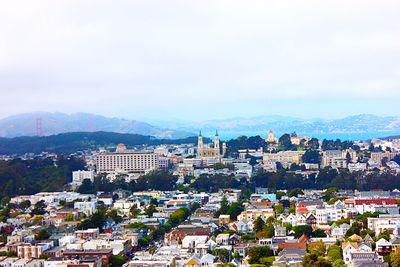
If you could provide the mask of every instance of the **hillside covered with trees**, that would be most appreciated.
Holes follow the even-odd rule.
[[[65,157],[61,157],[54,161],[50,158],[42,159],[23,160],[17,159],[9,161],[0,161],[0,198],[7,196],[11,196],[37,193],[41,191],[61,191],[66,184],[72,181],[72,171],[84,169],[85,165],[82,160],[74,157],[67,158]]]
[[[197,143],[197,137],[190,137],[182,139],[177,139],[173,140],[167,139],[157,139],[151,136],[147,136],[135,134],[125,134],[110,132],[76,132],[72,133],[66,133],[55,135],[40,137],[27,137],[5,138],[0,138],[0,154],[13,154],[36,153],[40,153],[44,151],[53,153],[64,154],[69,154],[89,149],[94,149],[105,146],[114,146],[119,143],[123,143],[128,147],[144,145],[171,144],[176,144]],[[205,139],[205,143],[211,140]]]

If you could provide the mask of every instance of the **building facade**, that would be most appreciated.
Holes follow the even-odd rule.
[[[96,167],[97,173],[104,173],[127,172],[137,172],[141,173],[146,172],[153,170],[158,169],[159,165],[159,157],[156,153],[150,152],[138,152],[126,149],[126,148],[123,144],[119,144],[117,148],[116,152],[102,152],[97,156],[96,161]]]
[[[198,137],[197,157],[202,158],[222,158],[226,152],[226,143],[222,143],[222,152],[221,150],[220,141],[219,137],[218,132],[216,132],[213,145],[205,145],[203,141],[203,138],[201,132],[200,133]]]

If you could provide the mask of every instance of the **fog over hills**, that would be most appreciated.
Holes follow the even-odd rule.
[[[172,139],[183,138],[193,136],[193,133],[176,130],[165,129],[148,124],[149,123],[133,120],[129,120],[122,118],[109,118],[104,116],[85,113],[76,113],[72,114],[41,112],[36,112],[32,113],[26,113],[8,117],[0,120],[0,137],[36,136],[37,118],[41,119],[43,135],[52,135],[61,133],[76,132],[92,132],[99,131],[149,135],[157,138]]]
[[[303,119],[276,115],[252,117],[248,118],[234,118],[222,120],[216,120],[200,122],[174,128],[173,125],[169,127],[173,129],[188,130],[196,126],[200,127],[206,131],[209,130],[240,131],[264,131],[270,129],[272,129],[277,132],[292,132],[294,131],[311,135],[318,133],[358,133],[394,131],[400,130],[400,117],[392,116],[383,117],[369,114],[361,114],[333,120],[317,119]]]
[[[261,116],[245,118],[239,117],[216,120],[185,122],[180,122],[156,120],[152,120],[152,124],[146,122],[121,118],[113,118],[86,113],[76,113],[72,114],[41,112],[35,112],[11,116],[0,120],[0,137],[36,136],[36,127],[37,119],[41,118],[44,135],[50,135],[71,132],[91,132],[100,131],[146,135],[164,139],[184,138],[195,135],[200,130],[209,135],[217,130],[227,138],[243,135],[261,134],[272,128],[278,134],[296,132],[300,134],[319,137],[329,134],[333,137],[345,134],[357,136],[365,136],[361,134],[368,134],[372,135],[377,133],[381,136],[400,134],[400,116],[379,116],[368,114],[356,115],[334,120],[318,119],[304,119],[293,117],[274,115]]]

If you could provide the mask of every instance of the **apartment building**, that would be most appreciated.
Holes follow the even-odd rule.
[[[96,167],[97,173],[104,173],[127,172],[131,172],[144,173],[149,171],[154,170],[159,168],[159,157],[156,153],[150,152],[142,152],[134,151],[126,149],[125,145],[119,144],[115,152],[111,152],[103,151],[97,156],[96,161]]]

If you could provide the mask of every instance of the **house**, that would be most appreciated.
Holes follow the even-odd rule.
[[[201,259],[196,255],[191,256],[185,263],[185,266],[190,267],[200,267],[201,265]]]
[[[387,267],[387,265],[383,260],[382,258],[378,256],[375,252],[355,252],[351,254],[350,259],[348,266],[353,267],[362,267],[366,266],[381,267]]]
[[[230,220],[230,215],[221,214],[219,217],[219,222],[221,225],[225,225],[229,224]]]
[[[173,230],[165,235],[164,240],[165,244],[169,245],[173,245],[180,244],[185,237],[189,235],[193,235],[200,236],[198,235],[207,236],[208,238],[209,233],[209,229],[207,228],[201,227],[179,228],[178,226],[178,229]]]
[[[33,245],[29,243],[23,243],[18,245],[17,249],[17,253],[18,257],[25,259],[39,258],[45,251],[53,247],[53,243],[52,241],[44,243],[40,243]]]
[[[233,248],[233,252],[236,253],[236,252],[243,258],[245,258],[247,255],[247,253],[251,247],[258,246],[258,244],[252,243],[241,243],[243,242],[236,244]]]
[[[201,266],[211,267],[215,266],[214,264],[216,257],[208,253],[203,256],[202,256],[200,260]]]
[[[343,261],[347,264],[349,264],[351,260],[351,254],[357,252],[358,250],[358,244],[355,242],[343,242],[342,245],[342,249]]]
[[[74,209],[76,209],[82,212],[86,215],[89,216],[93,214],[97,209],[97,205],[98,205],[96,200],[92,200],[90,201],[80,201],[74,202]]]
[[[260,217],[265,221],[267,221],[268,218],[276,216],[275,215],[274,210],[271,208],[267,208],[269,209],[249,209],[242,212],[238,215],[237,219],[240,220],[254,220]]]
[[[218,246],[225,246],[229,245],[229,239],[230,235],[228,234],[218,234],[216,238],[216,242]]]
[[[241,241],[241,237],[240,236],[236,234],[232,234],[229,238],[229,245],[233,245],[233,246],[235,245]]]
[[[306,249],[286,248],[281,251],[278,254],[273,263],[274,267],[276,265],[284,264],[284,266],[302,266],[302,262],[303,258],[307,252],[306,253]]]
[[[95,257],[101,257],[103,266],[108,266],[110,262],[110,259],[113,254],[112,253],[112,249],[100,249],[96,250],[67,250],[63,251],[63,256],[66,257],[80,259],[78,258]]]
[[[376,242],[376,250],[375,250],[380,256],[384,256],[390,254],[390,253],[393,249],[393,244],[390,242],[382,238]]]
[[[306,218],[306,224],[313,226],[315,226],[317,223],[317,219],[314,214],[311,213],[307,215]]]
[[[93,239],[98,238],[100,233],[98,228],[90,228],[86,230],[81,230],[75,231],[75,237],[82,239]]]
[[[339,226],[339,227],[335,225],[332,225],[331,236],[336,238],[341,241],[342,240],[343,240],[347,232],[350,228],[350,225],[346,223],[344,223]]]
[[[251,233],[253,230],[253,220],[241,220],[236,223],[234,223],[233,228],[239,233]]]
[[[289,223],[293,225],[294,226],[301,225],[305,225],[306,223],[306,218],[303,214],[299,214],[295,215],[296,214],[290,214],[286,217],[283,215],[281,215],[278,219],[282,221],[284,223]]]
[[[362,214],[366,212],[378,212],[390,214],[399,214],[399,208],[398,208],[396,199],[390,198],[380,198],[378,199],[356,199],[354,200],[354,204],[355,208],[359,214]]]
[[[377,235],[385,230],[386,230],[392,233],[396,236],[398,231],[395,229],[399,228],[400,224],[400,215],[394,215],[382,214],[377,218],[373,218],[371,217],[367,219],[368,229],[375,231]]]
[[[198,244],[204,244],[207,242],[208,238],[208,236],[200,235],[201,236],[193,235],[187,235],[182,239],[182,243],[181,248],[183,249],[187,249],[192,252],[194,252],[195,249]],[[228,236],[229,238],[229,235]]]
[[[286,227],[279,226],[275,226],[274,235],[276,237],[282,237],[286,236]]]
[[[315,211],[316,215],[315,216],[318,224],[324,224],[346,218],[348,217],[348,213],[345,206],[344,202],[343,202],[339,200],[332,205],[326,205],[323,207],[317,207]]]
[[[398,249],[399,247],[400,249],[400,237],[397,236],[390,240],[390,243],[392,243],[393,249],[394,250]]]

